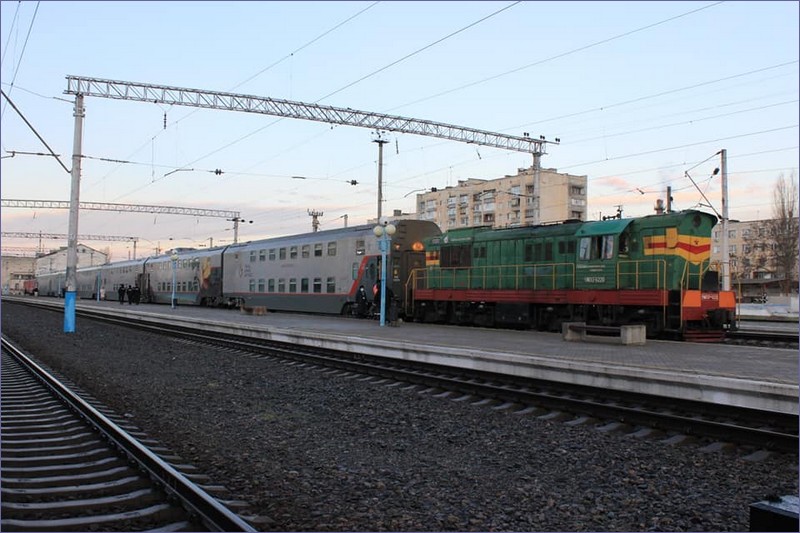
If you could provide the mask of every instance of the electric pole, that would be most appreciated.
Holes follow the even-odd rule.
[[[382,203],[383,199],[382,188],[382,179],[383,157],[383,145],[389,141],[382,137],[382,133],[379,129],[374,135],[377,137],[372,141],[377,143],[379,148],[378,153],[378,194],[377,219],[380,224],[382,213]]]
[[[313,232],[317,232],[319,228],[320,223],[319,222],[319,217],[323,216],[324,214],[322,211],[308,210],[308,215],[312,217],[312,226]]]

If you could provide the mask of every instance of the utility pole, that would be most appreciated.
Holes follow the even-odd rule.
[[[729,240],[728,231],[729,219],[728,196],[727,167],[727,153],[726,149],[722,149],[719,153],[721,157],[722,198],[722,291],[731,291]]]
[[[80,187],[82,148],[82,132],[85,113],[83,102],[84,98],[83,94],[78,93],[75,98],[74,115],[75,119],[73,145],[73,154],[71,176],[71,189],[68,234],[66,277],[64,328],[64,333],[75,333],[75,319],[77,292],[77,249]]]
[[[308,215],[312,217],[312,228],[313,232],[317,232],[319,228],[320,223],[319,222],[319,218],[325,214],[323,212],[314,210],[308,210]]]
[[[249,221],[242,218],[242,217],[237,216],[233,218],[227,220],[234,222],[234,244],[238,244],[238,236],[239,222],[243,222],[247,223],[248,222],[252,224],[254,222],[251,220]]]
[[[382,188],[382,179],[383,157],[383,145],[389,141],[382,138],[382,132],[379,130],[375,132],[376,138],[372,141],[378,143],[379,148],[378,155],[378,194],[377,219],[380,224],[382,214],[382,203],[383,199]]]

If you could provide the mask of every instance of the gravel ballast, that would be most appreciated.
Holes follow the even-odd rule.
[[[412,392],[239,354],[78,318],[75,333],[63,334],[63,313],[34,309],[7,302],[2,305],[2,333],[70,379],[231,491],[234,497],[250,503],[252,512],[270,518],[258,527],[273,531],[748,531],[750,504],[775,495],[798,494],[798,456],[774,455],[758,463],[744,460],[741,453],[703,453],[693,446],[668,446],[657,441],[603,433],[587,426],[574,426]]]

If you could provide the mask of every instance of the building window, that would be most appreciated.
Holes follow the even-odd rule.
[[[335,278],[333,277],[328,277],[327,280],[327,284],[326,282],[327,287],[326,289],[327,293],[334,293],[335,291]]]
[[[297,279],[295,278],[290,278],[289,283],[289,293],[293,293],[297,292]]]
[[[258,292],[261,293],[265,292],[265,279],[259,279],[258,282]]]
[[[309,289],[309,282],[308,278],[302,278],[301,281],[301,292],[304,293],[308,293]]]
[[[279,259],[281,260],[285,260],[286,258],[286,248],[280,248],[279,251]]]
[[[356,255],[364,255],[365,253],[365,240],[363,239],[359,239],[357,240],[356,241]]]
[[[313,283],[313,292],[316,293],[321,293],[322,291],[322,282],[321,278],[314,278]]]
[[[249,292],[253,293],[256,289],[256,280],[254,279],[250,279],[249,282]]]
[[[317,257],[322,257],[322,244],[317,242],[314,246],[314,256]]]
[[[270,249],[269,252],[268,256],[270,261],[274,261],[276,258],[276,250],[274,249]]]
[[[265,250],[259,250],[259,261],[261,262],[265,262],[266,260],[266,255],[267,251]]]
[[[309,258],[310,256],[310,245],[303,245],[301,249],[301,254],[302,258]]]
[[[278,292],[280,293],[284,293],[286,288],[285,279],[283,278],[279,278],[278,281]]]
[[[274,278],[268,280],[268,292],[272,293],[275,292],[275,282]]]
[[[335,242],[329,242],[327,246],[327,255],[330,256],[336,256],[337,243]]]
[[[250,253],[250,262],[255,262],[256,260],[256,251],[254,250],[253,249]]]
[[[290,253],[289,255],[290,259],[297,259],[298,254],[298,250],[297,246],[291,246],[290,249]]]
[[[729,239],[735,239],[737,233],[735,229],[728,231],[728,235]]]

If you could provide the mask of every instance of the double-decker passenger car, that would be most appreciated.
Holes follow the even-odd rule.
[[[225,297],[238,301],[247,307],[264,306],[273,310],[336,314],[347,314],[351,312],[359,286],[363,285],[369,296],[380,276],[382,256],[371,224],[257,241],[229,246],[223,252],[223,292]],[[438,226],[429,221],[401,220],[394,223],[396,227],[388,253],[387,275],[392,289],[402,309],[405,296],[404,288],[411,270],[424,267],[425,257],[423,241],[440,233]]]
[[[735,308],[734,292],[720,291],[718,273],[710,268],[711,229],[717,221],[715,216],[698,211],[689,211],[634,218],[493,230],[487,227],[456,230],[431,239],[427,244],[427,266],[412,273],[406,312],[417,320],[484,325],[500,324],[558,330],[563,322],[576,321],[606,325],[645,324],[650,337],[671,334],[697,339],[709,331],[719,337],[731,324]]]
[[[352,312],[358,287],[363,284],[369,296],[380,276],[382,256],[371,224],[262,240],[202,250],[179,249],[164,255],[77,269],[78,298],[95,298],[100,290],[107,300],[117,300],[119,287],[139,286],[142,302],[172,303],[173,294],[178,305],[266,307],[270,310],[335,314]],[[404,290],[410,271],[425,266],[424,240],[440,233],[438,226],[429,221],[401,220],[394,223],[396,227],[387,256],[390,285],[402,309],[405,295]],[[40,275],[38,279],[41,294],[59,296],[65,286],[65,272]]]

